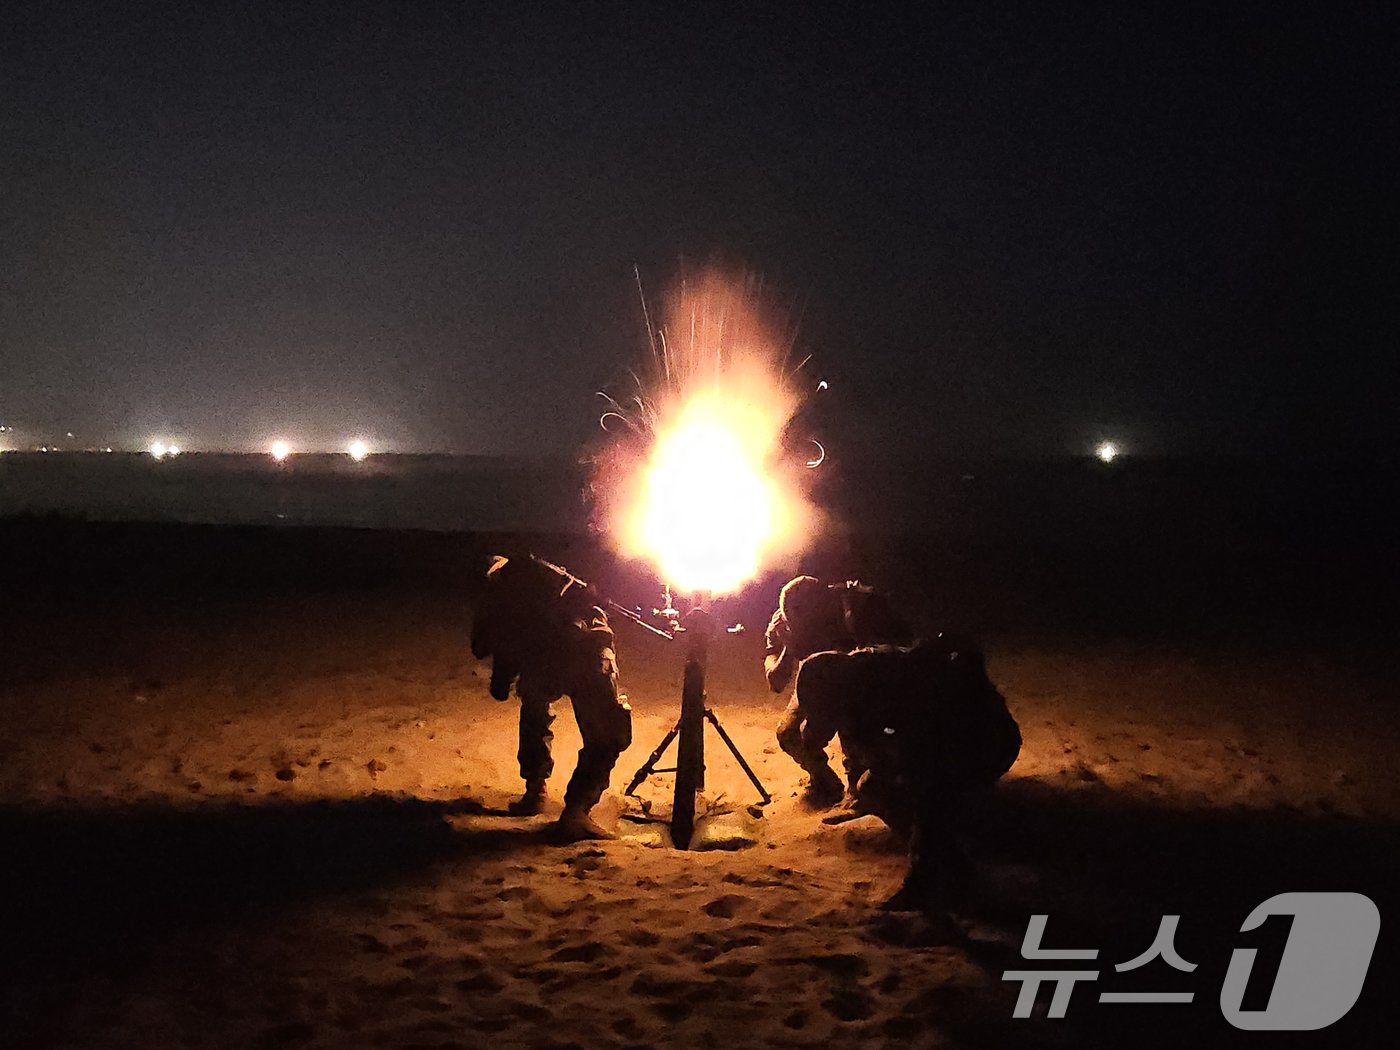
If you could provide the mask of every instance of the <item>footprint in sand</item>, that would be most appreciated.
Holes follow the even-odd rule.
[[[629,989],[632,994],[646,998],[670,1001],[680,1001],[683,997],[689,998],[698,994],[702,996],[706,993],[713,982],[696,980],[688,978],[668,976],[644,968],[633,980]]]
[[[461,944],[479,944],[485,939],[483,927],[474,923],[454,925],[449,935],[454,942]]]
[[[758,970],[758,964],[740,960],[723,960],[707,964],[703,968],[706,973],[719,977],[726,978],[744,979],[749,977]]]
[[[678,1001],[661,1001],[650,1004],[652,1010],[668,1023],[675,1024],[684,1020],[693,1012],[694,1008],[690,1003]]]
[[[806,902],[795,899],[777,901],[764,909],[760,914],[760,918],[767,920],[775,920],[782,921],[790,919],[795,915],[800,913],[807,906]]]
[[[788,887],[792,884],[790,879],[748,875],[732,872],[723,876],[721,881],[728,884],[741,885],[764,888],[775,888]],[[767,870],[773,874],[791,876],[793,873],[791,869],[781,869],[769,867]]]
[[[703,906],[704,913],[713,917],[729,919],[735,917],[751,903],[751,899],[745,896],[736,894],[724,894]]]
[[[517,1001],[511,1004],[510,1009],[515,1015],[523,1020],[544,1026],[553,1021],[553,1013],[545,1007],[534,1003]]]
[[[903,980],[901,975],[897,972],[891,972],[879,980],[876,986],[877,990],[883,995],[889,995],[898,991],[903,986]]]
[[[856,955],[844,953],[814,956],[806,960],[812,965],[827,972],[840,979],[851,980],[866,976],[869,971],[869,965],[864,959]]]
[[[822,1002],[823,1008],[841,1021],[856,1021],[869,1019],[874,1014],[874,1006],[868,994],[858,987],[850,986],[835,989],[830,997]]]
[[[595,941],[587,941],[576,945],[561,947],[549,956],[549,961],[562,963],[567,962],[573,962],[592,963],[610,952],[602,943]]]
[[[463,923],[488,923],[497,921],[505,917],[505,909],[498,903],[486,903],[474,908],[463,909],[452,914],[451,918],[458,920]]]
[[[505,986],[504,982],[490,972],[484,970],[458,980],[455,984],[457,990],[467,993],[479,993],[494,994],[503,990]]]
[[[678,946],[679,951],[687,957],[698,962],[707,963],[714,959],[721,954],[721,950],[709,935],[702,932],[689,935],[680,942]]]
[[[718,947],[721,954],[744,948],[755,947],[765,943],[763,938],[749,934],[727,937],[719,943]]]
[[[612,1022],[611,1027],[616,1034],[624,1039],[637,1040],[641,1038],[643,1033],[642,1027],[636,1019],[631,1017],[623,1017]]]

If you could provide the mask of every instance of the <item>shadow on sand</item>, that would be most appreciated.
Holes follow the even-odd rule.
[[[0,925],[4,938],[0,977],[7,996],[54,980],[123,970],[178,929],[186,932],[266,918],[311,899],[378,886],[413,877],[437,859],[487,856],[535,841],[533,829],[465,832],[453,829],[444,818],[454,814],[485,812],[476,801],[442,802],[378,795],[348,800],[175,808],[157,804],[128,806],[0,807],[0,841],[5,842],[4,891],[0,896]]]
[[[1393,922],[1400,893],[1400,828],[1391,822],[1308,816],[1292,810],[1186,809],[1123,796],[1100,786],[1086,791],[1032,780],[1008,784],[985,813],[973,838],[987,877],[967,913],[1003,934],[969,944],[969,952],[997,979],[1003,970],[1068,968],[1100,971],[1098,981],[1077,985],[1063,1021],[1043,1017],[1052,986],[1042,986],[1036,1018],[1006,1023],[1011,1002],[1000,1003],[996,1019],[983,1007],[968,1015],[958,1033],[972,1045],[1157,1046],[1393,1046],[1397,1016],[1393,991],[1400,967]],[[1382,926],[1365,987],[1353,1011],[1323,1032],[1239,1032],[1224,1020],[1218,1000],[1226,969],[1235,948],[1259,949],[1242,1007],[1265,1010],[1289,930],[1287,920],[1274,920],[1249,933],[1239,932],[1246,915],[1270,897],[1289,891],[1346,891],[1367,894],[1380,910]],[[1163,915],[1181,915],[1175,946],[1198,970],[1185,974],[1160,960],[1121,974],[1113,966],[1138,958],[1152,943]],[[1044,948],[1099,948],[1095,961],[1026,962],[1019,953],[1027,922],[1034,913],[1048,914]],[[1190,1004],[1135,1005],[1097,1002],[1101,992],[1191,991],[1196,999]],[[1007,999],[1013,1001],[1020,983],[1005,984]]]
[[[987,877],[966,914],[976,922],[967,950],[993,979],[993,993],[953,986],[923,989],[916,1009],[905,1012],[912,1038],[925,1027],[950,1033],[967,1046],[1390,1046],[1395,1029],[1393,984],[1400,971],[1391,923],[1400,891],[1400,829],[1389,823],[1313,818],[1295,812],[1170,808],[1100,790],[1022,780],[1006,786],[978,824],[974,849]],[[0,808],[6,883],[0,906],[4,943],[0,1005],[12,1032],[82,994],[84,981],[120,973],[182,934],[273,918],[310,900],[411,880],[439,860],[468,861],[538,844],[541,832],[527,828],[462,832],[443,819],[457,812],[483,813],[480,805],[375,796],[346,801],[203,807]],[[1323,1033],[1244,1033],[1227,1026],[1218,1007],[1219,988],[1234,948],[1260,949],[1245,1008],[1263,1009],[1288,929],[1238,933],[1245,915],[1271,895],[1297,890],[1344,890],[1369,894],[1382,912],[1382,934],[1361,1000],[1351,1013]],[[1020,938],[1032,913],[1049,914],[1046,947],[1100,949],[1096,962],[1058,964],[1101,971],[1101,981],[1077,986],[1065,1020],[1011,1020],[1017,984],[999,984],[1001,970],[1052,967],[1019,958]],[[1181,915],[1176,949],[1200,969],[1185,975],[1159,960],[1137,971],[1117,975],[1112,965],[1138,957],[1152,941],[1163,913]],[[1195,991],[1194,1004],[1142,1006],[1099,1004],[1098,992],[1108,990]],[[881,919],[875,942],[915,944],[906,918]]]

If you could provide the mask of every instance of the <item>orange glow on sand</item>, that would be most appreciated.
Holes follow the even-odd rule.
[[[602,498],[606,530],[622,554],[651,562],[663,580],[681,591],[734,592],[777,559],[797,551],[810,531],[814,515],[797,482],[804,463],[780,463],[783,433],[800,400],[785,371],[785,344],[777,338],[778,328],[766,319],[755,286],[712,273],[685,285],[670,301],[666,324],[658,336],[654,378],[631,403],[635,410],[627,413],[616,400],[602,423],[625,429],[597,488]]]

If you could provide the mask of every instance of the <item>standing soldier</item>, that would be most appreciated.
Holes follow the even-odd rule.
[[[563,812],[554,828],[558,837],[568,840],[612,838],[589,814],[606,789],[618,755],[631,743],[631,713],[625,696],[619,693],[614,637],[605,612],[595,604],[584,584],[565,570],[533,556],[525,559],[496,558],[488,571],[487,592],[473,627],[472,652],[479,659],[492,658],[491,695],[499,701],[508,700],[513,683],[521,703],[518,762],[526,786],[523,796],[510,807],[512,813],[531,816],[542,811],[553,766],[551,751],[552,703],[568,694],[583,741],[575,770],[567,786]]]
[[[765,673],[772,692],[783,693],[805,659],[815,653],[829,651],[846,652],[863,645],[904,644],[912,640],[911,632],[885,595],[854,580],[828,585],[812,576],[798,576],[784,585],[766,634]],[[823,705],[804,704],[802,696],[795,692],[776,731],[780,747],[809,774],[811,798],[829,805],[843,798],[843,785],[830,766],[825,749],[838,732],[834,713]],[[847,781],[844,791],[847,806],[854,805],[855,787],[865,769],[853,756],[843,735],[842,743]]]

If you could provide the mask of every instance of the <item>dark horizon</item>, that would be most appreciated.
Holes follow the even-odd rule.
[[[152,439],[257,451],[275,437],[331,449],[361,435],[377,448],[486,454],[576,450],[595,430],[595,390],[619,379],[645,350],[632,266],[657,298],[682,266],[718,258],[756,270],[802,315],[799,344],[831,387],[820,433],[853,456],[1071,455],[1109,438],[1137,454],[1338,455],[1393,448],[1394,419],[1385,399],[1394,334],[1394,22],[1304,5],[1235,5],[1187,10],[861,12],[832,23],[774,8],[508,12],[307,3],[294,8],[48,5],[8,9],[0,128],[9,147],[0,182],[0,417],[38,442],[143,448]]]

